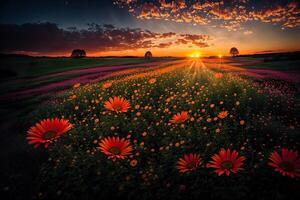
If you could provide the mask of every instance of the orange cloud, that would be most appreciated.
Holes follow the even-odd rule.
[[[174,0],[166,2],[166,0],[157,0],[150,3],[136,0],[114,0],[115,3],[121,7],[127,7],[138,19],[165,19],[177,22],[181,22],[197,24],[209,24],[214,25],[216,24],[231,31],[235,31],[241,29],[244,22],[251,21],[261,21],[267,23],[279,24],[283,27],[287,27],[292,28],[300,26],[300,14],[299,3],[294,0],[285,5],[277,3],[279,1],[271,0],[267,1],[267,6],[262,9],[258,6],[256,7],[248,0],[225,0],[209,1],[207,0],[202,3],[196,1],[180,0]]]

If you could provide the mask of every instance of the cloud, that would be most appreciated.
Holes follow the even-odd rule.
[[[172,46],[173,43],[171,42],[167,42],[165,43],[160,43],[155,47],[162,48],[167,48],[171,46]]]
[[[167,32],[169,33],[165,33],[161,34],[160,38],[169,38],[177,35],[175,34],[177,33],[171,32]]]
[[[183,35],[179,35],[182,37],[178,39],[177,42],[183,44],[192,44],[197,47],[200,48],[208,47],[208,45],[207,41],[211,39],[210,38],[208,35],[204,35],[188,34],[181,34]]]
[[[88,51],[116,51],[141,49],[158,48],[167,48],[178,45],[191,45],[199,47],[208,47],[209,36],[205,35],[180,35],[172,32],[160,33],[152,32],[148,30],[144,30],[137,28],[118,28],[109,24],[102,25],[94,24],[89,24],[87,29],[77,29],[76,27],[72,27],[65,29],[59,28],[57,24],[46,22],[48,23],[31,23],[19,25],[13,24],[0,24],[0,33],[3,41],[0,47],[0,52],[38,52],[42,53],[63,52],[69,52],[76,48],[84,49]],[[185,39],[185,42],[180,41]]]
[[[249,35],[253,34],[253,31],[249,30],[247,30],[242,33],[245,35]]]
[[[218,0],[212,1],[204,0],[206,1],[174,0],[154,0],[150,2],[135,0],[114,0],[115,4],[128,9],[131,13],[139,19],[163,19],[178,22],[192,23],[201,25],[204,24],[217,25],[227,29],[230,31],[235,31],[243,29],[242,24],[249,21],[260,21],[266,23],[270,23],[279,25],[283,27],[292,28],[300,26],[300,14],[299,3],[294,0],[289,0],[281,2],[276,0],[263,0],[258,2],[254,2],[249,0]]]

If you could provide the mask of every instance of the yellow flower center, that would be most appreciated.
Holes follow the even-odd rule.
[[[119,148],[117,147],[111,147],[109,151],[111,153],[115,155],[119,155],[121,152]]]
[[[44,135],[44,139],[49,140],[53,138],[56,134],[54,131],[47,131]]]
[[[280,168],[282,168],[284,171],[289,172],[294,171],[294,166],[291,162],[285,161],[284,161],[279,164]]]
[[[221,166],[225,169],[232,169],[233,167],[233,163],[230,161],[223,161],[221,164]]]

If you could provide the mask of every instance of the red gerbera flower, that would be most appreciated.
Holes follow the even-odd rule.
[[[44,144],[45,148],[47,148],[50,143],[51,143],[58,138],[63,134],[70,130],[72,128],[72,124],[70,124],[68,120],[55,118],[53,119],[46,119],[42,120],[38,123],[36,123],[34,127],[33,125],[27,132],[27,139],[29,144],[33,144],[35,148],[36,148],[42,144]]]
[[[109,110],[117,112],[127,112],[128,108],[129,110],[130,105],[128,101],[122,97],[112,97],[114,98],[109,98],[109,101],[107,101],[104,103],[104,107]]]
[[[176,166],[179,171],[179,172],[184,173],[189,171],[193,171],[195,170],[201,165],[202,161],[202,160],[199,154],[195,154],[189,153],[191,154],[184,154],[183,158],[179,158],[179,160],[177,162],[177,166]]]
[[[101,140],[101,141],[99,144],[100,147],[97,147],[101,152],[109,156],[107,157],[115,161],[117,159],[123,159],[127,156],[131,155],[131,151],[133,150],[132,146],[130,145],[130,141],[123,139],[125,138],[120,139],[119,137],[108,137],[106,138]]]
[[[298,152],[296,151],[289,150],[285,148],[282,148],[281,153],[281,157],[280,154],[276,151],[275,151],[270,155],[269,160],[272,161],[268,163],[268,164],[276,169],[274,170],[279,172],[284,176],[288,176],[293,178],[296,177],[300,177],[300,159],[298,156]]]
[[[187,111],[184,111],[180,112],[174,115],[170,121],[172,123],[181,123],[185,122],[188,118],[188,113]]]
[[[217,169],[215,171],[219,176],[225,173],[226,173],[227,176],[229,176],[230,172],[237,173],[241,168],[242,170],[241,166],[243,165],[243,162],[246,158],[243,156],[238,157],[238,152],[235,150],[232,151],[232,154],[229,148],[227,151],[223,148],[219,151],[219,153],[212,156],[212,159],[207,165],[208,168],[213,168]]]

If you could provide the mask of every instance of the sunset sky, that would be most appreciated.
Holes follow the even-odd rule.
[[[300,50],[300,3],[296,0],[218,0],[211,1],[203,0],[120,0],[92,0],[86,1],[71,0],[67,1],[57,0],[48,1],[34,0],[21,1],[15,0],[1,2],[0,30],[2,39],[0,51],[4,53],[21,53],[33,55],[68,56],[74,48],[86,49],[88,56],[121,56],[125,55],[142,56],[146,50],[151,50],[154,56],[188,56],[194,53],[199,53],[204,56],[223,54],[228,56],[230,47],[237,47],[241,54],[290,51]]]

